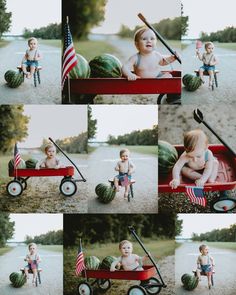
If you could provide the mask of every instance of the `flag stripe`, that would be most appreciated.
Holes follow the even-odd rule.
[[[81,248],[79,248],[76,260],[75,271],[75,273],[77,276],[85,269],[84,258],[81,244],[80,247]]]
[[[206,199],[204,195],[204,192],[202,187],[195,187],[187,186],[186,189],[186,193],[188,197],[192,203],[198,204],[204,207],[206,206]]]
[[[14,169],[18,169],[17,168],[21,161],[21,157],[18,149],[17,144],[15,144],[14,151]]]

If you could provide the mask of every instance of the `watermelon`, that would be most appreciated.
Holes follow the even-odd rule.
[[[185,74],[182,79],[182,81],[185,86],[188,85],[188,84],[192,79],[194,76],[191,74]]]
[[[197,277],[193,275],[189,275],[188,277],[185,277],[183,286],[185,289],[191,291],[189,290],[194,290],[197,286],[199,281]]]
[[[99,201],[106,204],[111,202],[114,198],[116,194],[116,191],[111,186],[106,184],[100,183],[95,188],[95,193],[97,194],[98,198]]]
[[[100,260],[95,256],[89,256],[85,258],[84,262],[87,270],[97,270],[99,268],[100,264]]]
[[[69,76],[71,79],[84,78],[89,78],[90,74],[90,67],[87,61],[84,57],[79,54],[76,54],[77,61],[77,65],[70,71]]]
[[[14,159],[11,159],[8,163],[8,167],[9,173],[14,171]],[[25,161],[22,159],[21,158],[19,165],[18,164],[17,169],[25,169],[26,167]]]
[[[159,173],[162,174],[168,174],[169,172],[173,167],[177,161],[178,159],[178,155],[177,151],[174,146],[169,143],[165,141],[159,140],[158,143],[158,165]]]
[[[102,261],[100,267],[100,269],[103,269],[110,270],[111,265],[117,258],[113,256],[106,256]]]
[[[89,62],[89,63],[91,70],[91,77],[96,78],[116,78],[121,77],[122,74],[121,69],[122,65],[118,58],[110,54],[103,54],[99,56],[97,56]]]
[[[8,70],[4,75],[4,77],[7,83],[11,81],[10,80],[15,76],[16,73],[17,75],[18,71],[12,70]]]
[[[25,161],[26,167],[27,168],[35,168],[38,161],[38,160],[31,158]]]
[[[16,72],[14,72],[16,73],[9,76],[11,77],[7,76],[9,79],[8,78],[8,83],[7,85],[11,88],[16,88],[21,85],[24,80],[24,75],[22,71],[22,73]]]
[[[186,281],[187,282],[190,278],[190,277],[193,275],[189,274],[186,273],[182,275],[181,280],[181,281],[184,285]]]
[[[10,279],[12,283],[13,287],[17,288],[21,287],[25,284],[27,280],[25,274],[19,273],[12,273],[9,278],[10,278]]]
[[[196,90],[201,86],[202,82],[202,81],[200,77],[188,74],[186,74],[182,79],[183,83],[185,86],[186,90],[191,91],[191,92]]]

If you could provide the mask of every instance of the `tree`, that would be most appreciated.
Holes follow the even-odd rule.
[[[0,247],[4,247],[6,245],[6,241],[11,238],[13,237],[14,229],[15,222],[11,222],[8,213],[1,213],[0,216]]]
[[[96,124],[97,126],[97,121],[96,119],[92,119],[92,109],[89,105],[88,108],[88,139],[90,139],[94,138],[97,130]]]
[[[0,124],[0,152],[7,153],[5,152],[11,151],[15,143],[15,142],[20,141],[25,138],[26,138],[28,134],[27,133],[28,129],[27,125],[29,121],[29,119],[27,116],[23,115],[24,109],[23,105],[0,105],[0,119],[1,117]]]
[[[104,20],[105,7],[107,0],[69,0],[63,0],[62,4],[63,20],[65,23],[67,15],[69,17],[69,21],[70,27],[74,39],[88,38],[87,37],[92,27],[100,24],[100,22]]]
[[[10,28],[11,23],[11,19],[12,13],[10,12],[6,12],[6,0],[0,0],[0,38],[4,32],[7,32]]]
[[[187,16],[182,15],[184,14],[183,11],[183,5],[181,2],[181,35],[182,37],[186,35],[188,31],[188,29],[189,23],[188,25],[189,17]]]

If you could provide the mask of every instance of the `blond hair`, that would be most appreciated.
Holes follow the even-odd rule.
[[[205,248],[209,247],[207,245],[203,244],[199,246],[199,251],[202,252]]]
[[[28,46],[32,40],[36,41],[37,44],[38,42],[38,40],[34,37],[32,37],[28,39]]]
[[[130,154],[130,151],[126,148],[121,150],[120,151],[120,157],[126,152]]]
[[[134,37],[134,42],[137,43],[141,37],[143,33],[149,30],[152,31],[152,30],[145,26],[143,27],[142,27],[135,32]]]
[[[52,147],[55,149],[55,146],[53,144],[49,143],[44,147],[44,151],[46,154],[48,150]]]
[[[192,152],[195,148],[199,140],[202,139],[205,143],[206,148],[208,144],[208,139],[205,133],[200,129],[195,129],[197,130],[192,130],[184,134],[184,146],[185,150],[187,153]]]
[[[213,43],[209,41],[210,42],[206,42],[204,46],[205,47],[205,51],[211,44],[214,48],[214,44]]]
[[[122,240],[119,244],[119,249],[121,249],[123,245],[127,243],[131,244],[132,247],[133,245],[130,241],[126,240]]]
[[[34,246],[36,250],[37,246],[35,243],[31,243],[29,244],[28,245],[28,246],[29,251],[31,247]]]

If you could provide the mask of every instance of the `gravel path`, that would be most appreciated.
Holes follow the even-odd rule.
[[[216,43],[215,46],[215,53],[218,57],[219,63],[216,67],[220,72],[218,76],[219,87],[214,90],[208,89],[208,77],[205,77],[205,83],[197,90],[193,92],[187,92],[183,86],[182,93],[182,104],[193,104],[197,103],[210,104],[217,104],[221,102],[224,103],[236,102],[236,78],[235,74],[236,60],[236,51],[218,48]],[[194,74],[194,70],[199,68],[202,64],[202,62],[198,60],[195,54],[196,51],[194,43],[185,48],[182,53],[183,58],[183,75],[187,74]]]
[[[89,169],[88,176],[88,191],[89,195],[88,208],[88,213],[157,213],[157,157],[150,155],[146,155],[132,152],[132,160],[136,167],[136,170],[133,177],[136,181],[134,185],[134,199],[129,203],[123,198],[124,188],[121,188],[120,192],[117,193],[115,198],[110,204],[102,204],[97,199],[94,190],[98,183],[108,183],[108,178],[113,178],[116,174],[114,168],[118,160],[117,155],[119,155],[120,147],[99,147],[94,152],[89,155],[88,160]]]
[[[235,279],[236,275],[236,270],[234,262],[236,258],[236,252],[228,250],[210,247],[210,255],[214,256],[216,267],[215,265],[214,283],[214,287],[210,290],[208,289],[207,278],[203,277],[196,289],[194,291],[194,295],[235,295],[236,281]],[[199,244],[187,242],[181,245],[176,251],[175,256],[175,265],[176,287],[176,295],[182,295],[189,294],[189,291],[184,290],[182,286],[181,280],[181,276],[185,273],[191,274],[192,270],[196,268],[196,260],[197,260]]]
[[[50,46],[42,44],[38,46],[44,58],[40,62],[43,68],[40,72],[41,78],[41,84],[35,87],[33,83],[33,79],[27,79],[16,89],[8,87],[4,79],[4,74],[7,70],[12,69],[14,70],[21,62],[23,56],[27,48],[27,40],[16,40],[11,42],[5,47],[0,48],[1,61],[0,76],[0,103],[3,104],[61,104],[61,88],[60,84],[61,78],[61,52],[60,48]]]
[[[62,253],[43,250],[39,249],[39,253],[43,262],[39,265],[43,270],[41,274],[41,284],[37,287],[32,286],[31,279],[32,281],[32,275],[30,275],[30,278],[26,284],[22,287],[17,289],[13,287],[10,283],[9,278],[10,273],[15,272],[19,272],[20,268],[24,267],[25,263],[24,258],[27,252],[27,246],[17,246],[11,251],[0,257],[0,294],[5,295],[11,295],[15,294],[22,295],[63,295],[63,257]]]

